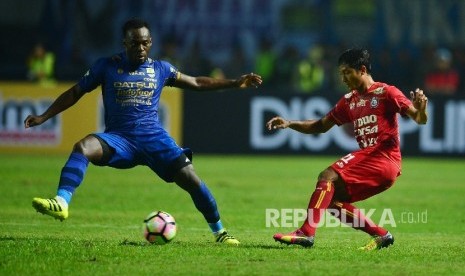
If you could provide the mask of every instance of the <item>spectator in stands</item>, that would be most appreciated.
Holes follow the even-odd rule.
[[[454,68],[458,71],[460,80],[459,88],[458,89],[458,93],[460,93],[465,96],[465,45],[461,44],[460,44],[453,46],[452,52],[452,56],[454,63]]]
[[[275,66],[274,77],[269,81],[269,85],[271,85],[276,89],[280,91],[287,91],[293,87],[296,87],[297,77],[296,71],[299,60],[299,51],[295,46],[291,45],[287,45],[283,50],[277,57],[277,66]]]
[[[265,85],[266,87],[267,83],[272,84],[272,80],[275,70],[277,58],[276,54],[273,49],[273,45],[271,41],[266,38],[262,38],[260,42],[260,47],[255,59],[254,69],[253,71],[262,76]]]
[[[320,46],[314,46],[309,49],[308,56],[304,59],[298,64],[298,75],[297,88],[299,92],[306,93],[312,93],[318,91],[323,88],[327,77],[326,72],[324,65],[324,48]]]
[[[434,58],[435,66],[431,71],[426,74],[425,79],[425,90],[432,94],[451,95],[455,94],[458,90],[460,83],[460,77],[459,73],[453,66],[452,54],[448,49],[444,48],[440,48],[436,50]]]
[[[47,51],[42,43],[37,43],[34,47],[32,52],[27,62],[28,68],[28,74],[27,76],[29,80],[38,82],[43,85],[49,85],[54,83],[54,76],[55,56],[53,52]]]

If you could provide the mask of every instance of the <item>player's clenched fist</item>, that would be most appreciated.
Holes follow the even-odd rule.
[[[25,128],[33,127],[41,124],[45,121],[45,120],[46,119],[41,116],[30,115],[24,120],[24,124]]]
[[[275,117],[273,118],[267,122],[267,126],[268,130],[277,129],[283,129],[288,127],[289,125],[289,121],[284,119],[281,117]]]
[[[424,93],[421,89],[418,88],[414,91],[416,92],[410,91],[410,94],[411,100],[415,108],[419,110],[425,110],[427,105],[428,99]]]

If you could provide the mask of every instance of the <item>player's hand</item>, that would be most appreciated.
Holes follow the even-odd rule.
[[[413,104],[416,109],[421,111],[425,111],[427,106],[428,100],[428,99],[424,94],[423,90],[422,90],[418,88],[413,92],[414,91],[410,91],[410,94],[411,100]]]
[[[262,84],[262,80],[261,76],[253,73],[249,73],[251,74],[242,75],[237,81],[240,88],[249,88],[251,87],[256,88]]]
[[[273,118],[267,122],[266,127],[267,125],[268,130],[277,129],[284,129],[290,126],[290,122],[281,117],[275,117]]]
[[[30,115],[29,114],[25,120],[24,119],[24,124],[25,128],[33,127],[41,124],[47,120],[42,116]]]

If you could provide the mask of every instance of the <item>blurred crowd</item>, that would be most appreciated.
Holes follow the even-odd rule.
[[[327,0],[304,1],[288,0],[271,1],[259,0],[214,1],[210,0],[182,0],[174,1],[152,0],[131,1],[125,0],[78,0],[62,1],[45,0],[35,3],[36,10],[29,10],[30,15],[40,14],[30,26],[20,30],[3,28],[3,36],[13,38],[0,42],[0,51],[3,43],[9,53],[0,64],[0,78],[14,79],[26,77],[32,81],[51,83],[55,81],[73,81],[79,78],[97,58],[109,55],[122,50],[120,27],[127,19],[136,15],[150,22],[153,40],[151,57],[168,60],[186,74],[233,78],[247,72],[255,72],[264,78],[264,88],[276,93],[335,94],[345,93],[347,89],[340,81],[337,65],[337,60],[342,51],[355,45],[368,48],[372,55],[372,73],[375,80],[397,85],[405,93],[420,86],[430,95],[444,95],[465,94],[465,47],[463,35],[460,29],[462,1],[444,0],[433,0],[424,5],[423,1]],[[23,24],[20,19],[24,17],[19,8],[12,20],[17,27]],[[439,26],[435,20],[435,14],[444,14],[448,17]],[[418,15],[415,22],[424,22],[431,25],[411,24],[411,15]],[[19,56],[26,61],[19,67],[17,60]],[[30,40],[44,42],[33,46]],[[16,41],[14,46],[7,45],[9,41]],[[415,39],[411,38],[412,33],[418,34]],[[32,53],[27,58],[23,53]],[[24,72],[26,63],[29,71]]]
[[[261,75],[264,80],[264,89],[271,89],[277,93],[336,94],[346,93],[347,89],[340,80],[337,64],[338,56],[349,46],[343,45],[328,45],[316,44],[304,51],[290,45],[277,49],[274,43],[268,39],[262,39],[253,58],[247,58],[240,47],[234,47],[227,62],[215,63],[210,57],[209,52],[202,49],[198,43],[193,43],[191,47],[182,54],[175,39],[166,38],[160,41],[159,53],[153,53],[155,58],[166,60],[176,66],[184,73],[192,75],[207,75],[219,78],[235,77],[246,72],[253,72]],[[465,94],[465,47],[441,47],[433,45],[426,45],[420,49],[400,48],[392,48],[370,49],[372,65],[372,74],[375,80],[397,86],[405,93],[418,87],[423,88],[429,96]],[[38,43],[34,47],[27,61],[28,67],[27,78],[32,81],[48,84],[54,83],[55,57],[51,51],[46,50],[42,44]],[[85,66],[81,63],[79,67],[86,71]]]
[[[203,52],[197,45],[193,46],[186,59],[178,55],[176,43],[169,40],[162,45],[159,58],[169,60],[187,74],[209,74],[216,77],[231,77],[246,72],[253,72],[263,76],[265,89],[272,89],[277,92],[288,93],[324,94],[331,93],[346,93],[347,89],[341,81],[338,70],[337,61],[340,54],[350,46],[342,45],[325,45],[317,44],[304,51],[300,51],[297,47],[287,46],[277,50],[271,41],[263,38],[256,53],[252,60],[248,60],[238,46],[233,52],[227,63],[215,64],[210,61],[208,53]],[[372,73],[374,80],[394,85],[406,93],[418,87],[422,88],[430,95],[450,95],[465,94],[465,47],[445,47],[433,45],[426,45],[418,49],[402,48],[397,49],[391,48],[371,49]]]

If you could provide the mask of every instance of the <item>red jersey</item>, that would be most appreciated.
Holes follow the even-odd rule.
[[[375,149],[379,150],[385,154],[392,160],[400,163],[401,157],[397,113],[404,115],[406,111],[412,104],[410,100],[397,88],[380,82],[376,82],[368,89],[367,93],[361,94],[358,91],[354,90],[347,94],[337,102],[336,106],[327,114],[338,126],[347,123],[352,123],[354,128],[354,136],[358,143],[361,149]]]

